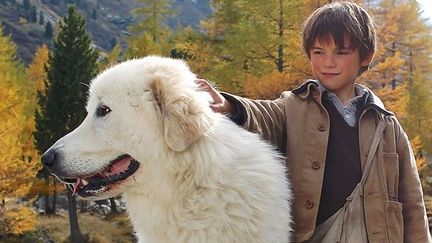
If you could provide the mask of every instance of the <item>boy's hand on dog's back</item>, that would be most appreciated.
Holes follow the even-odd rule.
[[[220,92],[215,89],[207,80],[201,79],[197,79],[195,82],[198,84],[201,89],[209,93],[213,100],[213,103],[209,105],[211,109],[215,112],[220,113],[229,113],[232,111],[231,106],[228,100],[225,99],[220,93]]]

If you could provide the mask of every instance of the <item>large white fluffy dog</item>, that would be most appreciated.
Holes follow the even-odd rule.
[[[210,95],[200,90],[195,82],[196,77],[182,61],[158,57],[147,57],[125,62],[108,69],[92,81],[87,108],[88,114],[82,124],[72,132],[59,140],[42,156],[43,163],[64,182],[73,183],[74,192],[83,198],[96,199],[107,198],[123,193],[131,220],[140,242],[159,243],[194,243],[275,242],[288,243],[290,234],[290,193],[282,158],[258,136],[238,127],[223,115],[214,113],[209,109]]]

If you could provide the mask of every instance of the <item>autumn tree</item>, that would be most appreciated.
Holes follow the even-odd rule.
[[[431,140],[424,135],[428,134],[426,125],[428,122],[426,118],[430,115],[422,103],[428,104],[430,95],[429,89],[431,88],[430,83],[432,61],[430,57],[432,56],[432,40],[431,29],[421,17],[419,6],[416,1],[397,0],[383,0],[376,6],[372,6],[369,10],[373,15],[377,23],[379,44],[374,60],[371,66],[371,70],[362,76],[362,80],[373,88],[380,94],[385,103],[396,105],[392,107],[408,131],[411,137],[420,136],[423,148],[432,153],[431,145],[424,144]]]
[[[421,141],[421,145],[422,149],[430,153],[432,152],[432,110],[428,108],[432,106],[432,80],[431,76],[427,77],[423,72],[415,71],[413,75],[413,79],[408,93],[409,97],[407,107],[407,117],[403,120],[403,124],[408,132],[411,136],[419,136]],[[420,154],[421,157],[425,155]]]
[[[243,93],[244,80],[252,76],[258,78],[276,71],[280,73],[294,73],[299,80],[305,79],[309,73],[307,67],[307,63],[301,47],[301,24],[305,17],[303,13],[304,4],[300,1],[277,0],[265,1],[223,0],[213,1],[215,12],[207,25],[213,29],[212,33],[216,33],[220,41],[215,43],[219,58],[219,62],[209,73],[210,77],[217,80],[225,80],[234,87],[222,87],[226,89]],[[290,82],[298,82],[298,80],[290,80]]]
[[[427,107],[431,106],[432,73],[431,71],[432,41],[431,28],[422,17],[417,1],[399,0],[383,0],[373,4],[366,4],[377,23],[378,49],[369,71],[361,77],[361,81],[369,85],[382,99],[385,104],[390,110],[394,111],[401,122],[411,140],[420,172],[424,177],[432,175],[432,170],[430,158],[432,151],[431,139],[432,129],[431,113]],[[423,184],[427,185],[427,180],[423,180]]]
[[[175,32],[171,38],[170,42],[171,44],[171,48],[169,56],[174,58],[186,60],[193,72],[194,72],[200,75],[204,75],[214,66],[215,62],[214,55],[214,51],[212,45],[212,41],[207,36],[200,32],[198,32],[189,27],[186,27]]]
[[[46,45],[42,45],[37,49],[31,62],[26,71],[29,79],[29,84],[32,89],[31,93],[33,96],[31,100],[32,103],[36,103],[36,93],[45,91],[45,82],[46,78],[45,65],[47,64],[48,58],[49,49]]]
[[[104,56],[99,62],[99,69],[103,70],[104,69],[108,68],[116,64],[120,61],[122,53],[122,49],[120,45],[118,44],[116,45],[115,45],[111,51],[107,53],[106,52]]]
[[[172,0],[138,0],[143,6],[134,10],[134,14],[142,20],[137,23],[129,27],[129,29],[134,35],[127,40],[129,48],[126,53],[127,57],[141,57],[152,54],[167,54],[169,49],[166,44],[170,31],[167,25],[167,21],[169,17],[173,16],[173,11],[171,10]]]
[[[47,79],[45,93],[40,93],[38,98],[40,107],[40,111],[36,111],[36,130],[35,135],[37,149],[42,152],[49,148],[56,140],[70,132],[80,124],[86,115],[85,106],[88,85],[92,78],[96,75],[98,53],[91,46],[91,37],[86,33],[85,26],[85,21],[74,6],[68,6],[68,15],[60,20],[60,31],[54,42],[53,50],[49,55],[48,64],[46,69],[47,75]],[[69,214],[71,230],[71,238],[72,242],[83,242],[83,237],[79,228],[76,209],[76,199],[68,189]]]
[[[379,45],[370,71],[365,77],[372,86],[384,86],[388,85],[394,87],[401,83],[408,83],[409,88],[411,86],[415,69],[421,72],[427,73],[431,68],[431,60],[432,46],[431,29],[421,17],[420,9],[416,1],[397,0],[383,0],[376,6],[372,6],[369,10],[373,15],[377,23],[378,30],[377,30]]]
[[[171,16],[173,12],[170,9],[172,4],[171,0],[138,0],[143,6],[134,10],[135,14],[143,19],[142,21],[132,26],[131,29],[134,32],[145,32],[149,33],[151,37],[153,42],[157,42],[161,41],[169,30],[167,26],[167,18]]]
[[[41,111],[37,101],[38,99],[37,94],[45,95],[45,93],[47,74],[45,70],[48,60],[49,50],[47,46],[43,45],[37,49],[32,61],[29,65],[26,71],[28,78],[29,86],[32,89],[29,98],[31,104],[33,104],[30,109],[34,112],[36,110]],[[56,206],[57,192],[64,191],[64,187],[59,184],[56,179],[48,175],[48,174],[43,167],[38,173],[38,177],[42,177],[45,180],[36,182],[32,188],[33,194],[39,194],[44,196],[45,210],[45,214],[49,215],[56,213]],[[34,116],[32,116],[30,131],[30,134],[35,133]],[[34,147],[35,141],[32,135],[28,141],[29,146]],[[52,202],[50,206],[50,201]]]
[[[386,108],[395,113],[398,118],[402,120],[406,119],[407,115],[407,108],[409,99],[408,92],[408,84],[402,83],[393,88],[392,86],[387,86],[378,89],[374,92],[382,99]]]
[[[27,118],[24,113],[28,102],[25,91],[21,90],[22,85],[25,81],[25,77],[21,66],[15,58],[16,48],[9,37],[3,36],[3,30],[0,25],[0,100],[0,138],[0,239],[8,234],[19,234],[34,229],[36,222],[36,216],[34,212],[23,203],[17,204],[17,199],[27,196],[30,189],[39,166],[34,151],[26,148],[26,138]]]

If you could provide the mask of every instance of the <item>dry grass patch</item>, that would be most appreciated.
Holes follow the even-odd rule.
[[[85,213],[87,214],[79,214],[78,218],[80,226],[81,232],[86,235],[91,243],[129,243],[135,241],[131,224],[126,214],[122,214],[106,217],[98,215],[92,215]],[[68,214],[59,214],[55,216],[42,216],[38,218],[39,223],[38,226],[38,230],[46,233],[50,238],[56,242],[68,242],[68,238],[70,234],[70,231]]]
[[[424,195],[424,199],[427,212],[428,217],[432,217],[432,196],[426,195]]]

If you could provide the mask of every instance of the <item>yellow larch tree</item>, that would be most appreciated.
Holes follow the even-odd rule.
[[[255,99],[274,99],[278,98],[283,91],[292,89],[299,85],[302,79],[294,73],[281,73],[277,71],[274,71],[270,73],[259,77],[247,75],[245,80],[244,91],[246,96]]]
[[[402,123],[406,129],[407,133],[412,137],[419,136],[421,141],[421,146],[424,152],[430,154],[432,151],[432,109],[429,108],[432,107],[432,81],[431,76],[427,76],[423,73],[419,71],[415,71],[413,77],[412,83],[410,88],[408,92],[409,97],[407,105],[407,114],[406,118],[402,120]]]
[[[32,134],[35,130],[34,112],[37,108],[37,94],[40,92],[44,92],[46,79],[45,65],[47,65],[48,56],[49,51],[47,45],[43,45],[37,49],[32,61],[26,70],[27,77],[27,86],[29,90],[29,93],[27,97],[28,101],[26,107],[26,122],[24,132],[24,149],[23,153],[27,158],[35,160],[39,160],[39,156],[34,146],[34,139]]]
[[[33,114],[35,110],[39,109],[37,102],[37,96],[39,93],[44,95],[47,81],[46,66],[47,64],[48,66],[49,50],[46,45],[42,45],[37,50],[31,62],[26,70],[26,73],[28,77],[28,85],[30,89],[29,102],[29,109]],[[64,191],[64,187],[61,183],[57,183],[53,178],[45,178],[45,180],[36,179],[29,193],[32,195],[45,195],[45,203],[49,203],[48,197],[55,194],[60,191]],[[23,153],[30,159],[34,159],[35,161],[39,161],[40,155],[35,148],[35,141],[33,134],[35,131],[35,125],[34,116],[32,115],[27,119],[23,135],[26,139],[24,141],[24,148]]]
[[[122,49],[121,45],[117,44],[118,45],[115,45],[111,51],[106,53],[100,53],[102,54],[100,55],[104,57],[99,61],[99,70],[103,70],[108,68],[116,64],[120,61],[121,61]]]
[[[45,85],[46,75],[45,66],[47,63],[49,53],[49,49],[46,45],[42,45],[37,49],[32,61],[29,65],[26,71],[29,79],[29,84],[32,88],[32,92],[31,92],[34,97],[32,97],[32,103],[36,103],[36,96],[37,92],[43,92],[45,89]]]
[[[395,112],[411,140],[418,164],[419,169],[430,170],[428,159],[432,151],[431,137],[432,131],[432,114],[428,108],[432,105],[432,79],[432,29],[421,16],[421,12],[417,1],[403,0],[382,0],[377,3],[367,4],[368,10],[375,18],[378,30],[378,48],[370,71],[363,75],[361,80],[369,85],[383,100],[387,108]]]
[[[134,13],[140,21],[130,26],[129,25],[129,30],[134,34],[127,39],[128,47],[125,54],[126,58],[132,58],[143,57],[149,55],[169,55],[169,47],[167,44],[171,31],[168,26],[167,19],[174,15],[174,11],[171,10],[172,2],[171,0],[137,0],[141,4],[139,8],[133,10]]]
[[[301,47],[301,24],[306,17],[305,2],[297,0],[293,1],[281,0],[262,1],[256,0],[251,1],[239,0],[218,0],[212,2],[215,12],[206,24],[208,32],[204,32],[212,43],[217,59],[205,75],[219,84],[223,90],[244,95],[264,95],[251,93],[254,89],[245,86],[251,85],[256,80],[261,80],[255,86],[268,86],[274,87],[288,80],[281,80],[276,84],[264,84],[268,82],[273,82],[276,76],[287,76],[286,74],[295,74],[296,80],[288,79],[298,84],[310,76],[309,65]],[[271,80],[266,81],[266,77],[272,77]],[[272,72],[284,73],[283,75],[279,75]],[[290,88],[286,85],[285,89]]]
[[[20,90],[20,84],[25,83],[23,69],[15,58],[16,47],[8,37],[3,36],[3,31],[0,26],[0,100],[3,100],[0,104],[0,235],[15,234],[19,234],[34,228],[36,224],[35,213],[23,203],[17,204],[17,200],[25,197],[30,189],[37,171],[39,163],[32,159],[33,153],[25,154],[25,140],[24,136],[26,127],[26,123],[25,108],[28,101],[25,96],[28,92]]]

